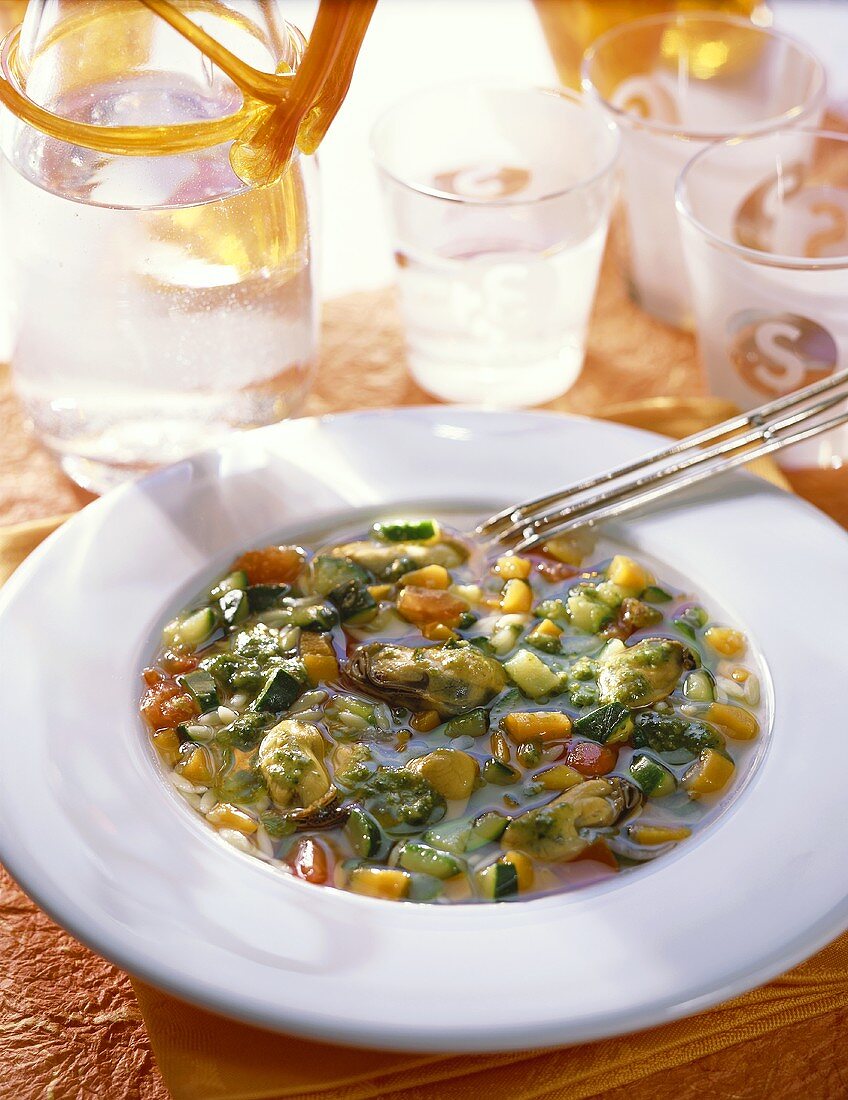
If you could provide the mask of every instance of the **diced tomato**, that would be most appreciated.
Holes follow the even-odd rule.
[[[462,614],[469,609],[467,602],[445,590],[431,589],[412,585],[402,589],[397,601],[397,611],[405,620],[419,625],[429,623],[439,623],[449,626],[457,625]]]
[[[591,741],[569,742],[566,748],[564,762],[585,776],[593,777],[608,774],[615,766],[617,759],[617,751],[611,747]]]
[[[329,874],[329,862],[326,848],[313,838],[305,837],[298,842],[291,860],[292,868],[296,876],[314,884],[323,884],[327,882]]]
[[[148,686],[143,696],[140,709],[144,719],[153,730],[176,726],[182,722],[188,721],[200,712],[195,700],[173,678],[163,677]]]
[[[249,584],[294,583],[302,568],[306,555],[301,548],[294,546],[270,546],[261,549],[246,552],[233,563],[233,571],[243,570],[247,576]]]
[[[162,666],[168,673],[173,674],[185,673],[194,669],[198,666],[200,658],[197,654],[179,653],[167,651],[161,659]]]
[[[615,871],[619,871],[619,865],[615,856],[604,839],[598,838],[592,843],[576,858],[575,862],[583,860],[597,862],[606,865]]]
[[[148,667],[143,670],[142,677],[147,686],[152,686],[167,678],[161,670],[154,667]]]

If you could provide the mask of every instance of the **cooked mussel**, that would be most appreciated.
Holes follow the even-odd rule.
[[[450,718],[468,710],[486,705],[504,688],[506,680],[501,664],[470,645],[436,646],[415,648],[382,643],[372,643],[359,648],[345,666],[345,676],[357,688],[392,705],[406,707],[413,711],[436,710],[442,718]]]
[[[618,777],[587,779],[544,806],[524,813],[512,821],[502,836],[502,845],[509,849],[517,849],[533,857],[548,861],[569,861],[578,857],[592,842],[592,837],[582,834],[580,829],[592,829],[612,826],[640,804],[641,794],[634,785]]]
[[[313,725],[294,719],[286,719],[274,726],[261,741],[258,753],[259,767],[271,797],[275,804],[285,811],[290,811],[293,819],[303,823],[315,816],[326,815],[337,795],[324,762],[326,744],[319,730]]]
[[[602,655],[599,662],[598,678],[599,698],[602,703],[618,702],[630,708],[645,707],[664,699],[674,691],[683,672],[696,667],[697,661],[691,650],[680,642],[673,639],[659,637],[644,639],[632,646],[612,650],[608,656]]]

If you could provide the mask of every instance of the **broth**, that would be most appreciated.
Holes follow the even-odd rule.
[[[453,528],[427,518],[384,520],[312,542],[313,550],[281,545],[248,552],[166,626],[155,664],[146,670],[141,712],[175,789],[233,846],[305,881],[387,899],[434,902],[511,900],[566,890],[620,875],[677,847],[716,816],[751,765],[764,723],[756,663],[741,632],[714,621],[695,595],[614,546],[581,535],[556,538],[532,554],[490,554]]]

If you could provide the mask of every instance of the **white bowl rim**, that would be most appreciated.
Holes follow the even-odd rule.
[[[816,920],[809,918],[746,966],[716,981],[672,982],[664,995],[623,1010],[611,1009],[563,1024],[559,1017],[497,1024],[396,1020],[396,1011],[376,1025],[373,1019],[331,1015],[254,998],[175,968],[175,962],[145,952],[85,913],[85,907],[56,886],[57,865],[30,863],[15,846],[14,834],[0,827],[0,854],[11,873],[50,915],[88,945],[132,973],[181,998],[252,1023],[322,1039],[387,1049],[442,1051],[519,1049],[579,1042],[647,1027],[697,1012],[770,979],[804,959],[848,927],[848,885],[841,881],[837,898],[824,899]],[[422,428],[426,436],[443,421],[468,432],[514,431],[521,421],[534,433],[534,446],[552,430],[580,427],[636,454],[657,440],[656,435],[616,425],[552,413],[497,414],[457,408],[424,407],[398,410],[378,410],[287,423],[233,438],[221,447],[125,487],[86,508],[36,550],[5,585],[0,597],[0,622],[9,616],[9,607],[42,576],[46,568],[60,565],[65,546],[123,509],[136,507],[139,495],[158,498],[178,480],[196,478],[211,461],[271,449],[274,440],[304,433],[361,432],[364,447],[381,446],[375,424],[403,425],[406,440]],[[435,912],[447,931],[468,931],[469,919],[460,913],[475,910],[471,925],[482,920],[494,926],[524,924],[523,915],[564,908],[555,898],[499,907],[394,907],[334,891],[328,891],[347,913],[369,915],[383,926],[399,920],[422,931]],[[844,531],[809,504],[743,476],[730,479],[731,489],[744,483],[745,509],[755,523],[767,518],[794,519],[793,528],[818,537],[810,553],[821,558],[824,550],[845,562],[848,544]],[[219,841],[209,833],[204,860],[214,847],[214,862],[239,868],[232,874],[244,882],[267,869],[232,851],[222,852]],[[723,495],[699,507],[726,512],[730,503]],[[729,824],[723,821],[707,831],[705,840],[718,837]],[[0,798],[0,826],[9,825],[6,800]],[[622,899],[627,891],[623,881],[609,896]],[[821,867],[816,866],[813,886],[822,889]],[[687,863],[685,859],[671,862],[658,861],[657,868]],[[648,876],[637,872],[627,882],[644,881]],[[670,521],[676,525],[686,519],[683,513]],[[769,915],[779,923],[786,914]],[[667,517],[658,521],[661,530],[669,521]],[[777,754],[771,752],[766,761],[771,765]],[[594,908],[581,903],[568,908]],[[812,852],[803,853],[813,865]]]

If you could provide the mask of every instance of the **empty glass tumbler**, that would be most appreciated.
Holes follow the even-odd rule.
[[[747,409],[848,368],[848,134],[818,131],[792,130],[717,144],[699,153],[683,172],[677,190],[677,205],[685,256],[693,292],[700,352],[711,391]],[[796,465],[841,465],[848,456],[848,429],[844,428],[781,453],[781,460]]]
[[[78,483],[99,492],[130,475],[215,443],[227,431],[275,422],[296,410],[307,392],[316,359],[316,330],[307,160],[297,155],[279,182],[253,187],[243,184],[229,164],[229,142],[209,138],[210,127],[238,111],[243,99],[237,86],[178,33],[143,5],[105,0],[31,2],[22,29],[5,39],[2,58],[5,79],[53,117],[97,127],[143,126],[154,133],[188,123],[195,136],[177,153],[166,155],[111,155],[52,136],[4,110],[2,199],[13,288],[12,364],[14,385],[39,434]],[[297,67],[304,40],[261,0],[185,0],[180,9],[240,57],[264,71]]]
[[[632,298],[648,312],[675,326],[692,327],[691,305],[674,209],[674,189],[677,176],[690,158],[708,143],[742,133],[754,133],[802,125],[817,125],[824,105],[825,79],[821,64],[803,47],[786,36],[732,16],[699,12],[678,12],[635,20],[604,33],[587,52],[583,66],[583,85],[619,125],[622,135],[622,185],[628,235],[628,276]]]
[[[571,92],[486,84],[457,84],[415,94],[389,110],[374,127],[373,146],[383,185],[395,255],[411,373],[423,388],[445,400],[497,406],[527,406],[551,400],[566,391],[578,377],[584,360],[586,333],[606,236],[619,140],[614,126],[595,106]]]

